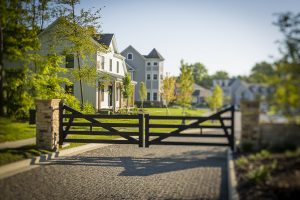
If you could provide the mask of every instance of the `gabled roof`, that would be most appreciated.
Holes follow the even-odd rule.
[[[126,66],[129,72],[130,71],[134,71],[136,70],[132,67],[127,63],[126,62]]]
[[[129,45],[128,47],[124,49],[121,53],[125,58],[127,56],[125,55],[124,54],[127,49],[131,49],[137,53],[142,59],[145,59],[145,57],[138,52],[132,45]]]
[[[164,59],[160,53],[154,48],[149,54],[144,56],[146,58],[155,58],[159,59],[164,60]]]
[[[107,34],[102,34],[100,35],[100,39],[96,37],[93,38],[97,41],[97,42],[106,46],[110,46],[111,43],[114,36],[114,34],[110,34],[111,33]],[[98,34],[97,36],[99,36]]]

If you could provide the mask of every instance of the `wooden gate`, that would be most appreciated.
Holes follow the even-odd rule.
[[[141,147],[143,147],[144,136],[143,131],[143,114],[133,115],[111,115],[89,114],[84,114],[66,105],[62,105],[60,109],[60,127],[59,142],[61,146],[63,142],[82,143],[101,143],[124,144],[137,144]],[[86,138],[74,138],[74,135],[80,135],[97,136],[101,135],[108,136],[119,136],[123,139],[118,138],[110,139],[100,139],[94,138],[90,139]]]
[[[151,116],[145,113],[145,147],[149,147],[149,145],[197,145],[220,146],[229,146],[234,150],[234,107],[232,106],[216,113],[206,117],[184,116]],[[190,142],[184,142],[182,138],[180,141],[163,141],[166,139],[172,137],[182,137],[205,138],[226,138],[228,142]],[[182,133],[183,131],[194,128],[201,130],[198,133]],[[203,130],[209,130],[211,129],[218,129],[217,133],[212,134],[208,132],[202,131]],[[178,120],[182,122],[181,124],[177,124],[173,122],[174,120]],[[216,121],[220,123],[218,124],[210,123],[210,121]],[[161,132],[164,129],[174,129],[170,131],[165,131]],[[187,120],[191,122],[187,124],[183,123]],[[155,129],[161,129],[158,133]],[[171,123],[167,121],[173,120]],[[228,116],[223,116],[227,114]]]

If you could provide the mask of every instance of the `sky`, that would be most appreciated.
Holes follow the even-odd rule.
[[[276,19],[275,13],[280,13],[289,11],[294,12],[300,12],[300,0],[182,0],[89,0],[82,0],[77,9],[85,9],[93,7],[98,8],[102,8],[102,16],[101,21],[103,33],[114,33],[116,38],[119,51],[124,50],[127,46],[131,45],[142,54],[146,55],[155,47],[165,59],[164,64],[164,72],[168,72],[172,75],[179,75],[180,61],[182,59],[188,63],[192,63],[199,62],[205,65],[210,75],[220,70],[226,70],[231,76],[242,75],[248,75],[255,63],[263,61],[271,62],[280,56],[276,41],[283,38],[277,27],[272,24]]]

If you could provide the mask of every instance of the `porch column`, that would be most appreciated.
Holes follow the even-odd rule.
[[[132,107],[134,107],[134,103],[135,89],[135,85],[133,85],[133,89],[132,98]]]
[[[113,108],[113,112],[117,111],[116,110],[116,81],[113,81],[113,83],[112,88],[113,86],[112,93],[112,97],[113,99],[112,98],[113,104],[112,102]]]
[[[122,96],[121,85],[119,82],[119,98],[120,96],[119,101],[119,107],[121,110],[122,106],[122,101],[123,97]]]
[[[98,111],[100,111],[101,107],[101,98],[102,88],[101,90],[102,87],[100,83],[98,83],[98,103],[97,101],[98,107]]]

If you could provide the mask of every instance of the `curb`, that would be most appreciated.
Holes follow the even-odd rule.
[[[0,167],[0,179],[6,178],[22,172],[30,170],[39,167],[39,164],[42,164],[48,161],[59,157],[66,156],[71,156],[89,151],[111,145],[113,144],[87,144],[81,146],[68,149],[55,152],[46,154],[43,154],[39,156],[19,161],[4,165]]]
[[[228,181],[228,199],[231,200],[239,200],[239,196],[237,190],[237,183],[235,171],[233,158],[232,155],[233,152],[232,151],[230,148],[228,148],[227,153],[227,169],[228,175],[227,173]]]

